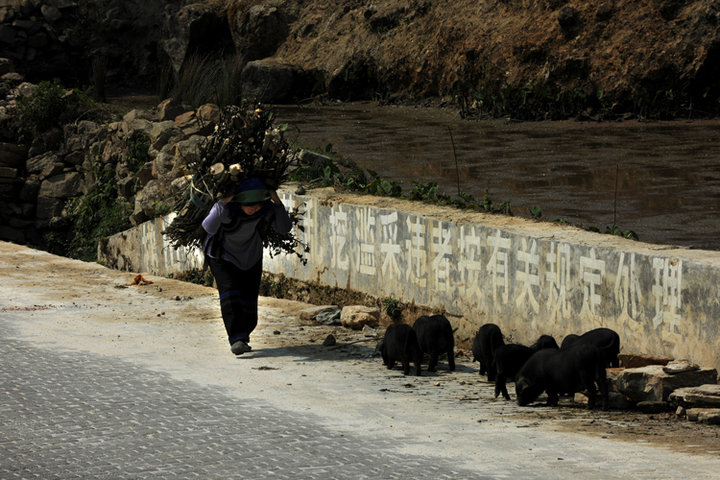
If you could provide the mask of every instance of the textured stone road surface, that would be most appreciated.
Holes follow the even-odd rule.
[[[686,453],[655,445],[642,437],[633,443],[608,436],[559,431],[543,419],[543,408],[530,409],[532,421],[516,415],[521,409],[513,403],[493,400],[491,385],[479,381],[476,368],[461,364],[456,372],[447,372],[442,361],[438,374],[407,378],[397,370],[387,371],[372,354],[375,339],[364,339],[361,333],[338,330],[339,347],[322,347],[322,337],[313,338],[313,327],[298,322],[297,312],[306,305],[269,299],[261,301],[261,324],[253,340],[254,351],[235,359],[224,338],[215,290],[152,276],[153,285],[127,286],[137,272],[115,272],[98,265],[69,260],[0,241],[0,419],[0,478],[84,479],[208,478],[291,479],[558,479],[578,476],[584,479],[718,479],[720,459],[717,452]],[[587,422],[611,421],[605,414],[589,412]]]
[[[447,460],[395,453],[392,439],[366,439],[339,429],[328,428],[312,415],[299,415],[232,396],[192,382],[174,380],[167,375],[118,360],[85,353],[54,353],[50,350],[34,348],[30,343],[3,338],[0,344],[3,431],[0,437],[0,478],[254,478],[297,479],[426,478],[431,479],[492,478],[456,468]]]

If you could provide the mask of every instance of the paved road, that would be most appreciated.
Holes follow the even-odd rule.
[[[278,346],[277,338],[306,334],[310,328],[296,325],[296,305],[263,300],[261,327],[253,342],[257,351],[236,360],[224,344],[215,291],[155,277],[155,283],[142,289],[123,285],[134,276],[0,242],[0,439],[0,479],[27,478],[135,479],[139,478],[346,479],[484,479],[517,478],[558,479],[576,475],[589,479],[718,479],[720,463],[717,455],[691,455],[651,446],[554,431],[532,422],[501,418],[519,407],[498,401],[492,405],[477,401],[467,386],[478,375],[469,369],[412,379],[384,370],[366,347],[347,349],[348,354],[331,359],[313,354],[317,346]],[[447,385],[442,399],[435,394],[441,384]]]
[[[327,428],[313,415],[300,415],[232,396],[193,382],[174,380],[167,375],[123,361],[86,353],[56,353],[5,337],[0,344],[0,370],[3,428],[0,438],[0,478],[248,478],[299,479],[426,478],[431,479],[492,478],[454,467],[448,460],[396,454],[392,439],[367,439],[340,429]],[[7,322],[3,322],[3,331],[8,332]]]

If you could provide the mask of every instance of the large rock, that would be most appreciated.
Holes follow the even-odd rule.
[[[267,5],[253,5],[249,7],[232,9],[228,12],[229,20],[229,25],[236,50],[240,58],[245,62],[256,60],[272,56],[287,37],[289,32],[289,20],[283,9],[280,2],[274,1]]]
[[[19,73],[11,71],[0,76],[0,82],[7,88],[11,90],[15,88],[19,85],[24,81],[24,77]]]
[[[150,180],[141,191],[138,192],[135,198],[135,204],[133,213],[130,218],[132,225],[138,225],[152,218],[156,215],[159,202],[162,198],[160,194],[160,187],[157,181],[153,180]]]
[[[118,194],[122,197],[128,199],[132,197],[134,193],[135,187],[135,179],[133,175],[127,175],[117,180]]]
[[[37,175],[29,175],[26,179],[20,190],[18,197],[20,201],[26,202],[34,204],[37,200],[37,198],[41,183],[41,181]]]
[[[18,170],[15,168],[6,167],[0,166],[0,178],[11,179],[17,178],[18,174]]]
[[[206,140],[204,137],[198,135],[194,135],[187,139],[180,141],[175,144],[175,151],[174,155],[176,158],[176,164],[185,165],[189,164],[195,161],[199,160],[200,148],[201,144]]]
[[[37,199],[36,212],[36,228],[45,228],[49,226],[51,221],[61,215],[66,201],[66,199],[42,196],[39,195]]]
[[[4,216],[9,215],[7,202],[15,200],[23,184],[21,179],[13,175],[12,169],[7,169],[0,166],[0,201],[5,211],[0,212],[0,221],[2,221]]]
[[[686,360],[674,360],[663,366],[663,371],[666,373],[671,374],[686,373],[684,372],[695,371],[700,370],[700,366],[696,364]]]
[[[608,393],[608,406],[610,409],[621,410],[626,410],[633,409],[636,404],[620,393],[612,391]],[[588,402],[588,398],[585,392],[578,392],[574,394],[574,403],[583,405],[587,405]]]
[[[21,168],[25,162],[27,155],[27,148],[22,146],[9,143],[0,143],[0,166],[15,168]]]
[[[212,53],[224,51],[229,52],[233,50],[233,43],[226,13],[221,2],[194,2],[181,8],[174,14],[170,14],[166,20],[166,24],[168,36],[160,42],[161,46],[168,58],[175,73],[180,73],[184,65],[193,53],[202,57]],[[161,5],[167,2],[156,2]]]
[[[59,128],[53,127],[38,134],[33,137],[28,153],[29,156],[34,156],[59,149],[64,141],[63,131]]]
[[[177,116],[174,120],[174,127],[180,130],[185,134],[190,136],[199,134],[201,130],[201,126],[198,120],[196,113],[193,111],[188,111]]]
[[[153,126],[152,120],[153,120],[152,116],[148,113],[144,111],[135,109],[129,112],[123,117],[123,121],[121,125],[121,131],[127,136],[129,136],[138,131],[139,131],[149,136],[151,134]]]
[[[170,186],[171,190],[174,194],[184,193],[189,186],[192,175],[187,175],[181,176],[174,179],[170,182]]]
[[[182,133],[183,132],[175,127],[174,119],[162,121],[153,123],[149,137],[151,146],[154,150],[160,151],[168,142],[171,138]]]
[[[167,99],[162,101],[157,107],[157,116],[161,122],[174,120],[174,118],[188,110],[179,102],[172,98]]]
[[[52,5],[41,5],[41,12],[45,20],[50,24],[54,24],[62,18],[62,14],[60,10],[56,6]]]
[[[347,306],[342,309],[340,321],[343,326],[355,330],[362,330],[364,326],[377,327],[379,324],[380,314],[380,310],[374,307],[358,306]]]
[[[38,195],[40,197],[63,199],[68,198],[78,193],[78,186],[80,185],[81,177],[80,173],[76,172],[70,172],[53,176],[42,182],[40,188]]]
[[[361,54],[357,54],[347,60],[345,64],[336,69],[330,74],[327,88],[327,92],[330,98],[346,101],[359,100],[365,100],[373,98],[380,86],[377,79],[377,74],[378,68],[374,60]]]
[[[215,104],[208,103],[197,108],[196,115],[204,130],[203,134],[210,134],[214,129],[215,125],[217,125],[221,122],[222,114],[220,107]]]
[[[26,167],[27,172],[33,174],[38,174],[39,178],[44,179],[63,173],[63,164],[55,153],[46,153],[41,155],[35,156],[27,160]]]
[[[651,401],[667,401],[670,394],[678,388],[698,386],[705,384],[717,383],[717,370],[706,368],[674,374],[666,373],[663,366],[657,365],[649,366],[622,370],[613,381],[614,389],[636,402]]]
[[[197,135],[205,136],[210,134],[221,119],[221,110],[216,104],[204,104],[195,111],[187,111],[174,118],[174,127],[179,130],[184,134],[188,136]]]
[[[625,368],[637,368],[652,365],[666,365],[674,359],[670,357],[664,357],[645,354],[628,353],[618,354],[620,365]]]
[[[166,152],[160,152],[151,163],[152,167],[152,177],[157,178],[163,178],[170,174],[175,166],[175,157],[171,155]]]
[[[142,165],[138,170],[135,175],[135,179],[137,184],[139,188],[144,188],[148,183],[156,178],[153,173],[154,164],[153,162],[149,162]]]
[[[695,387],[678,388],[669,395],[668,401],[676,406],[699,408],[720,408],[720,384],[708,384]]]
[[[13,94],[19,97],[28,97],[32,95],[37,89],[37,85],[29,82],[24,82],[13,89]]]
[[[287,103],[306,99],[312,96],[316,88],[320,88],[323,80],[320,73],[313,71],[306,71],[297,66],[270,59],[265,59],[248,62],[241,72],[241,86],[244,98],[263,103]]]
[[[329,312],[334,312],[340,308],[336,305],[321,305],[307,308],[300,311],[298,317],[303,321],[307,322],[314,321],[317,316],[322,313]]]
[[[124,157],[127,150],[126,151],[125,143],[116,138],[117,139],[109,139],[93,144],[92,151],[97,151],[103,164],[116,164]]]
[[[341,309],[335,305],[322,305],[301,310],[299,314],[300,319],[306,321],[312,321],[320,324],[331,325],[339,325],[340,321]]]
[[[720,424],[720,408],[694,408],[686,410],[686,415],[688,420],[703,423],[718,425]]]

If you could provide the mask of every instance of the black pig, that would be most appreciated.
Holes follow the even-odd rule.
[[[597,347],[600,351],[605,361],[605,366],[618,367],[619,361],[618,356],[620,348],[620,339],[618,334],[614,331],[608,328],[601,327],[589,331],[579,336],[578,335],[570,334],[564,338],[561,345],[561,349],[566,349],[578,343],[586,343]]]
[[[557,343],[553,337],[548,335],[541,335],[534,344],[528,347],[520,344],[508,344],[499,346],[495,351],[494,364],[497,375],[495,382],[495,399],[501,392],[506,401],[511,399],[506,387],[506,381],[509,379],[515,379],[517,374],[529,358],[536,352],[545,348],[559,349]]]
[[[496,370],[493,365],[495,350],[500,346],[504,345],[504,342],[501,330],[497,325],[490,323],[481,326],[474,339],[472,347],[473,361],[480,361],[480,366],[479,375],[487,374],[488,381],[494,381],[496,376]]]
[[[552,406],[558,403],[559,395],[566,394],[573,394],[578,391],[587,390],[588,394],[588,409],[594,408],[596,392],[596,382],[601,394],[603,411],[608,408],[608,386],[603,355],[599,349],[589,344],[579,343],[566,349],[543,349],[533,354],[519,371],[515,384],[518,405],[524,406],[534,401],[543,391],[547,392],[547,405]]]
[[[413,328],[406,324],[391,324],[386,330],[383,340],[380,345],[380,349],[384,364],[390,369],[394,368],[395,362],[399,361],[402,365],[404,375],[410,374],[410,362],[414,363],[417,376],[421,376],[422,351],[419,346],[416,334]]]
[[[431,316],[421,316],[414,323],[413,328],[416,332],[419,344],[422,351],[430,356],[430,359],[427,370],[432,372],[436,370],[439,355],[446,353],[448,358],[448,366],[450,371],[455,371],[454,348],[454,336],[451,324],[447,318],[443,315],[433,315]]]

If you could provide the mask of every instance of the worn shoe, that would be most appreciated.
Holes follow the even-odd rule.
[[[231,352],[235,355],[241,355],[244,353],[249,352],[253,349],[247,343],[241,340],[238,340],[231,345]]]

